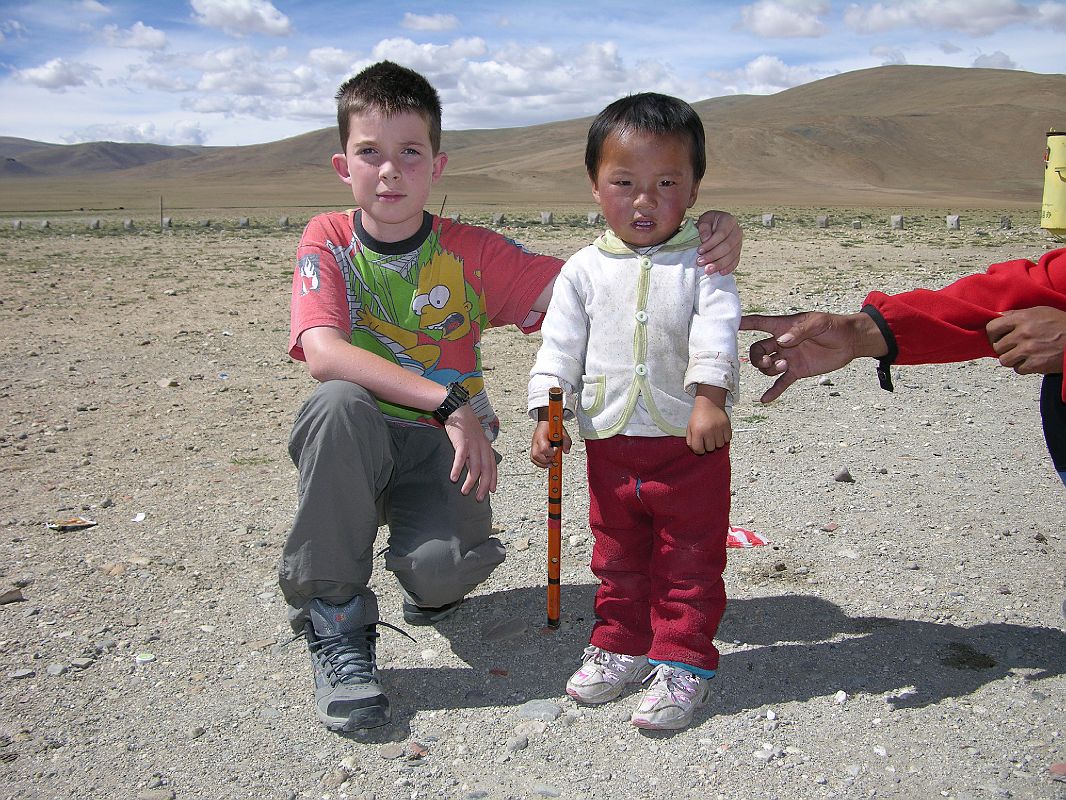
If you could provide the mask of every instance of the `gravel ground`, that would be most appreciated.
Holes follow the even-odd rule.
[[[824,384],[806,380],[768,408],[756,402],[768,381],[749,369],[734,417],[734,522],[769,536],[771,546],[730,551],[728,612],[720,630],[721,668],[711,699],[690,729],[670,735],[637,731],[626,722],[635,696],[596,708],[577,708],[562,691],[587,641],[593,592],[581,443],[565,462],[563,627],[544,632],[544,475],[529,463],[524,380],[538,341],[507,329],[486,334],[488,384],[505,426],[497,447],[505,458],[493,508],[509,559],[456,616],[434,629],[412,629],[415,643],[385,630],[379,656],[395,714],[391,726],[345,737],[327,732],[314,719],[309,661],[302,641],[291,642],[274,570],[294,504],[296,474],[285,453],[292,416],[313,385],[302,367],[286,358],[287,306],[296,230],[90,231],[57,226],[2,234],[3,428],[0,432],[0,593],[0,661],[0,797],[35,798],[625,798],[1064,798],[1064,671],[1063,488],[1050,466],[1039,429],[1036,381],[985,362],[895,370],[896,393],[878,390],[872,364],[852,365]],[[937,286],[996,261],[1037,255],[1052,246],[1033,227],[1004,232],[975,222],[954,233],[932,212],[901,233],[872,213],[863,229],[815,229],[809,214],[780,215],[774,230],[750,227],[739,283],[746,310],[853,310],[868,290]],[[588,241],[588,230],[564,227],[518,230],[527,245],[562,256]],[[383,568],[374,575],[385,620],[402,625],[399,591]],[[80,530],[52,531],[45,523],[79,515],[98,523]]]

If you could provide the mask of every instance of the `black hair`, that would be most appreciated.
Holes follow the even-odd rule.
[[[387,117],[407,112],[417,113],[424,118],[428,126],[431,145],[435,154],[440,151],[442,109],[438,93],[420,73],[389,61],[381,61],[363,70],[343,83],[336,93],[338,127],[342,148],[347,149],[351,114],[377,111]]]
[[[591,179],[595,181],[600,163],[604,143],[610,135],[627,131],[636,131],[658,135],[684,138],[689,140],[694,179],[698,183],[706,172],[705,132],[701,119],[689,104],[677,98],[657,93],[640,93],[627,96],[612,103],[597,115],[589,129],[585,157],[585,165]]]

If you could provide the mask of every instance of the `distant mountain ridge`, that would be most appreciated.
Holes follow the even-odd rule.
[[[887,66],[838,75],[768,96],[727,96],[693,103],[708,129],[708,170],[699,203],[727,207],[730,202],[828,205],[902,203],[933,205],[948,201],[982,205],[1039,203],[1046,131],[1066,129],[1066,75],[1044,75],[1017,71],[910,66]],[[159,193],[190,207],[320,205],[350,205],[350,195],[333,174],[328,158],[340,149],[334,128],[327,128],[277,142],[239,147],[202,147],[100,142],[60,146],[0,136],[0,210],[17,210],[20,202],[37,207],[148,206]],[[450,161],[430,203],[447,193],[450,205],[591,204],[583,163],[584,142],[590,118],[518,128],[445,132],[443,144]]]

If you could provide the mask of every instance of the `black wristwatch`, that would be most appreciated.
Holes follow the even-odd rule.
[[[451,414],[457,410],[469,400],[469,392],[459,383],[451,383],[446,386],[448,392],[444,400],[439,407],[432,412],[432,415],[439,423],[444,424]]]

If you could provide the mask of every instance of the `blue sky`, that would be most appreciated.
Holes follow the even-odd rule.
[[[887,64],[919,64],[1016,69],[1045,73],[1066,73],[1066,0],[887,0],[883,2],[834,2],[830,0],[753,0],[749,2],[660,2],[543,0],[385,3],[356,0],[205,0],[142,2],[119,0],[60,0],[26,3],[0,1],[0,134],[59,143],[103,140],[235,146],[277,140],[333,124],[333,94],[342,79],[385,57],[422,71],[442,93],[445,129],[506,127],[588,116],[626,92],[656,90],[694,100],[737,93],[767,94],[839,73]]]

